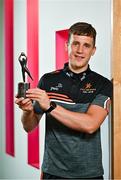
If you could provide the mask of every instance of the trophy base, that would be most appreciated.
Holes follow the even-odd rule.
[[[26,92],[30,87],[30,83],[20,82],[18,85],[18,93],[17,97],[19,98],[22,97],[26,98]]]

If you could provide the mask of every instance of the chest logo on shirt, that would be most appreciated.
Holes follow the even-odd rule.
[[[95,92],[96,90],[96,88],[93,88],[92,84],[90,83],[86,83],[83,88],[80,89],[81,93],[86,94],[91,94]]]
[[[52,86],[50,87],[50,91],[57,91],[63,87],[64,86],[60,83],[56,84],[58,85]]]

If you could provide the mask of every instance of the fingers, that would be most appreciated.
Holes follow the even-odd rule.
[[[30,98],[30,99],[39,101],[40,98],[46,98],[47,97],[48,98],[46,91],[43,90],[38,88],[34,88],[36,89],[30,89],[26,91],[26,97]]]
[[[50,100],[46,92],[46,91],[43,90],[38,88],[32,88],[34,89],[30,89],[26,91],[26,98],[24,99],[25,98],[20,98],[16,99],[15,103],[23,110],[28,110],[26,111],[32,110],[33,106],[31,100],[37,101],[42,109],[48,109],[49,106],[50,108]]]
[[[25,104],[29,101],[31,100],[27,98],[25,100],[22,96],[21,98],[17,98],[15,99],[15,103],[19,105],[21,104]]]
[[[29,111],[33,110],[32,102],[30,100],[28,101],[25,103],[26,102],[22,102],[19,106],[19,108],[25,111]]]
[[[46,91],[43,90],[38,88],[33,88],[35,89],[30,89],[26,91],[26,97],[28,97],[24,99],[23,97],[19,98],[16,98],[15,101],[16,104],[21,105],[27,104],[29,101],[33,100],[40,101],[40,99],[46,99],[47,98],[48,100],[48,96],[46,92]]]
[[[36,89],[30,89],[26,91],[26,97],[32,100],[37,101],[42,109],[48,109],[48,108],[50,105],[50,100],[46,92],[46,91],[43,90],[38,88],[34,88]]]
[[[19,108],[25,111],[30,111],[34,108],[33,107],[31,100],[29,98],[25,98],[25,100],[22,96],[21,98],[17,98],[16,97],[15,102],[19,107]]]
[[[23,97],[19,98],[15,98],[15,103],[19,105],[24,99]]]
[[[30,94],[28,95],[33,94],[40,95],[46,93],[44,90],[37,88],[33,89],[28,89],[26,92],[27,95]]]

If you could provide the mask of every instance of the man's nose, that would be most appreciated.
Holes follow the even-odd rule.
[[[79,45],[77,49],[78,54],[79,53],[82,53],[83,51],[83,46],[81,45]]]

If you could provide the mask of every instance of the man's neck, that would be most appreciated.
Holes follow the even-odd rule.
[[[68,65],[70,70],[75,73],[78,74],[83,72],[87,70],[89,65],[86,66],[81,68],[73,68],[69,63]]]

